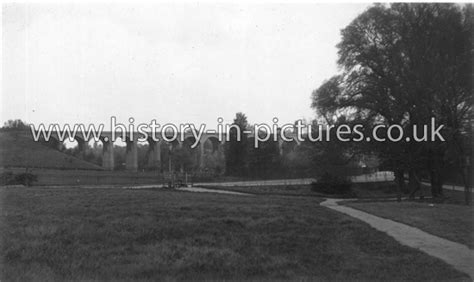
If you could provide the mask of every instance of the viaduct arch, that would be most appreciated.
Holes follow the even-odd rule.
[[[169,146],[171,152],[177,148],[181,148],[191,141],[191,145],[195,141],[192,132],[185,132],[183,141],[178,138],[171,142],[161,139],[156,141],[148,134],[147,142],[149,146],[147,152],[148,166],[158,170],[166,170],[162,165],[162,145]],[[204,168],[204,157],[207,152],[224,154],[223,148],[226,141],[226,135],[223,135],[223,140],[219,141],[219,135],[216,133],[211,133],[203,132],[196,148],[191,149],[198,154],[196,155],[198,169]],[[112,171],[115,167],[114,152],[114,144],[112,140],[113,136],[123,136],[121,131],[116,132],[104,131],[99,137],[102,144],[102,167],[106,170]],[[134,134],[126,133],[123,141],[126,143],[125,164],[126,171],[138,171],[138,140],[143,136],[138,132],[132,132]],[[63,132],[57,132],[53,131],[47,143],[50,146],[59,150],[63,143],[60,141],[60,136],[64,136]],[[292,148],[300,145],[300,141],[293,140],[291,145],[280,138],[278,139],[279,151],[282,156],[287,150],[288,146]],[[88,143],[93,137],[88,139],[80,136],[75,136],[78,146],[78,150],[83,154]],[[247,134],[247,139],[255,138],[254,134]],[[293,134],[286,134],[287,138]],[[181,136],[180,132],[177,136]],[[162,136],[160,131],[159,136]]]

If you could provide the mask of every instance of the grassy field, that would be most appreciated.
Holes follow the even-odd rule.
[[[231,191],[249,193],[259,195],[279,195],[304,196],[327,197],[346,197],[354,198],[352,197],[365,198],[378,198],[397,197],[397,188],[394,182],[375,182],[373,183],[352,183],[352,191],[354,192],[349,195],[330,195],[318,193],[311,190],[311,185],[271,185],[249,186],[227,186],[223,187],[209,186],[202,186],[209,189],[214,189]]]
[[[213,189],[230,191],[248,193],[258,195],[279,195],[283,196],[287,195],[296,196],[320,196],[322,195],[311,191],[311,186],[309,185],[260,185],[258,186],[227,186],[223,187],[211,186],[201,186],[208,189]]]
[[[474,246],[474,207],[456,204],[432,204],[428,202],[405,201],[400,203],[396,202],[346,202],[344,205],[368,212],[381,217],[387,218],[419,228],[429,233],[454,241],[464,244],[473,250]]]
[[[315,280],[463,280],[470,281],[467,277],[440,261],[416,250],[402,246],[391,238],[352,218],[319,206],[319,199],[311,197],[255,196],[239,196],[156,190],[96,189],[0,188],[1,203],[0,231],[2,235],[1,280],[45,280],[49,281],[69,279],[82,280],[90,279],[111,280],[200,280],[206,279],[301,280],[308,279]]]
[[[35,142],[31,136],[23,132],[0,132],[0,167],[15,167],[42,168],[65,169],[94,170],[102,170],[101,167],[74,157],[58,151],[41,144],[40,142]]]

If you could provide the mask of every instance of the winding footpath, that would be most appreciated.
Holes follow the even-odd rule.
[[[254,196],[251,194],[239,192],[230,191],[214,189],[209,189],[197,187],[183,187],[181,188],[176,188],[176,190],[181,191],[195,192],[204,193],[208,193],[227,194],[233,195],[248,196]]]
[[[423,231],[417,228],[388,219],[384,218],[346,206],[338,205],[339,201],[346,201],[349,199],[327,199],[319,204],[322,206],[343,213],[360,220],[368,224],[375,229],[383,232],[392,237],[403,245],[418,249],[434,257],[438,258],[460,271],[469,275],[474,282],[474,250],[469,249],[467,246],[439,237]],[[204,193],[212,193],[227,194],[243,196],[255,196],[251,194],[231,191],[193,187],[177,188],[181,191]],[[138,187],[141,188],[152,188],[148,186]]]
[[[328,199],[320,204],[323,206],[332,209],[363,221],[372,227],[387,234],[395,239],[402,244],[414,248],[418,249],[432,256],[440,259],[462,272],[468,274],[474,281],[474,250],[469,249],[467,246],[427,233],[417,228],[413,227],[391,220],[383,218],[349,207],[338,205],[338,201],[344,201],[341,199]]]

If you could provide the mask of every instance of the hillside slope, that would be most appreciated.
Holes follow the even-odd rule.
[[[95,170],[102,170],[101,167],[53,149],[35,141],[25,133],[19,132],[0,132],[0,167],[14,167],[43,168],[66,169]]]

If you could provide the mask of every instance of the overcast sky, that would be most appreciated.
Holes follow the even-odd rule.
[[[272,117],[278,117],[282,123],[316,116],[310,107],[310,93],[323,81],[337,72],[337,50],[335,46],[340,41],[340,30],[370,5],[365,3],[343,4],[190,4],[144,4],[137,6],[130,4],[71,4],[16,4],[4,5],[2,11],[2,61],[3,65],[1,107],[1,121],[18,118],[35,124],[44,123],[100,123],[109,124],[110,116],[116,116],[119,121],[127,122],[129,117],[134,117],[137,123],[157,119],[158,123],[205,123],[214,128],[218,117],[230,122],[238,111],[244,112],[252,123],[271,122]]]

